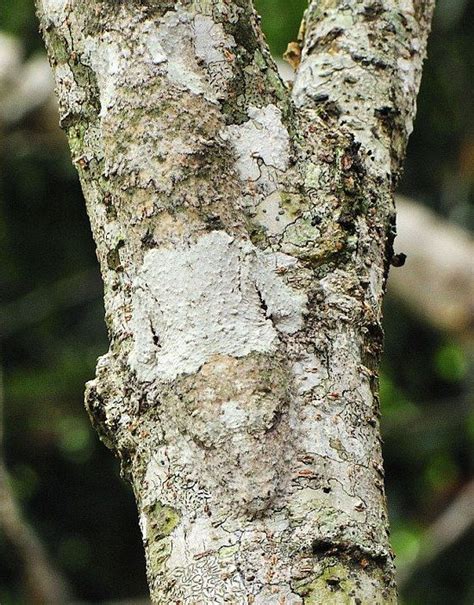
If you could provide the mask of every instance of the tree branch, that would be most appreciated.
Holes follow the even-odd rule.
[[[104,281],[106,314],[111,340],[109,352],[98,361],[96,379],[87,385],[86,404],[100,435],[122,460],[123,471],[133,484],[139,510],[152,600],[159,603],[284,603],[337,602],[340,593],[361,602],[395,603],[392,557],[388,542],[378,415],[377,370],[381,349],[381,306],[391,249],[392,177],[404,147],[418,79],[407,80],[403,71],[390,71],[391,88],[382,69],[378,83],[387,93],[408,85],[409,94],[395,99],[401,117],[383,139],[384,153],[374,158],[370,141],[359,145],[355,129],[341,123],[351,115],[329,104],[313,107],[310,76],[298,77],[292,96],[280,80],[249,0],[114,3],[40,0],[38,8],[50,60],[55,71],[61,117],[81,179]],[[404,47],[410,25],[403,24],[382,48],[388,61]],[[428,28],[419,26],[421,54],[410,65],[418,74]],[[347,5],[347,13],[358,23],[363,19],[359,5]],[[316,24],[312,4],[307,21],[309,41]],[[300,70],[305,74],[311,51],[307,45]],[[368,96],[369,113],[375,99]]]
[[[458,540],[464,533],[470,529],[474,522],[474,480],[465,486],[447,508],[425,532],[422,537],[417,557],[414,561],[398,569],[398,582],[400,587],[406,585],[419,569],[434,560]]]
[[[396,201],[398,213],[396,246],[398,250],[407,254],[407,261],[404,268],[390,272],[389,291],[406,303],[416,313],[439,329],[451,332],[466,340],[472,338],[474,326],[474,272],[471,267],[474,256],[474,243],[471,236],[461,228],[451,224],[437,216],[430,210],[403,197],[399,196]]]
[[[401,271],[393,271],[389,281],[388,294],[396,297],[405,303],[418,315],[439,330],[450,332],[463,338],[468,338],[474,324],[472,302],[474,287],[474,278],[468,259],[473,257],[472,238],[461,227],[452,225],[415,201],[405,197],[397,196],[397,233],[396,248],[407,253],[408,261]],[[48,67],[46,58],[38,59],[20,69],[19,62],[21,55],[19,45],[10,43],[8,38],[8,43],[1,42],[2,63],[9,68],[2,71],[0,90],[5,90],[14,76],[20,72],[23,86],[10,89],[7,106],[15,106],[16,112],[4,112],[4,120],[10,130],[25,112],[44,110],[57,105],[54,95],[54,82],[51,72],[44,82],[45,90],[39,97],[26,94],[40,78],[43,83],[43,75]],[[36,322],[50,311],[49,295],[38,290],[31,300],[30,295],[22,301],[15,301],[11,309],[5,306],[0,309],[0,317],[4,317],[2,333],[4,337],[16,330]],[[99,291],[98,285],[90,282],[94,277],[93,273],[75,276],[69,281],[52,285],[52,292],[67,290],[74,293],[78,286],[82,292],[80,300],[76,300],[76,295],[69,301],[61,300],[60,304],[68,306],[87,300],[95,300]],[[292,82],[295,76],[291,67],[279,61],[278,68],[283,79]],[[25,315],[18,311],[18,303],[25,309]],[[63,135],[58,128],[54,132],[63,139]],[[83,279],[88,289],[84,291]],[[76,279],[82,283],[76,285]]]
[[[372,0],[349,0],[338,2],[312,0],[306,13],[302,30],[304,34],[301,63],[297,71],[292,95],[299,107],[307,111],[312,122],[323,112],[332,116],[339,127],[352,134],[355,140],[370,157],[369,169],[383,178],[389,165],[395,181],[404,158],[407,139],[411,133],[423,63],[426,53],[427,37],[434,7],[433,0],[412,0],[402,4],[394,0],[379,2]]]
[[[54,112],[57,102],[53,95],[54,81],[47,63],[42,55],[37,55],[24,62],[22,60],[22,50],[21,43],[12,36],[0,32],[0,127],[12,128],[28,114],[39,109]]]
[[[3,379],[2,372],[0,367],[0,525],[6,538],[11,545],[22,566],[23,586],[28,602],[34,605],[62,605],[67,602],[69,594],[66,583],[59,571],[52,565],[39,538],[23,517],[13,494],[4,461],[3,450]]]

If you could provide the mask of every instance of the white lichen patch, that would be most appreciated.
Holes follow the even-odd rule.
[[[118,92],[121,86],[126,90],[136,86],[142,87],[144,81],[159,77],[166,77],[172,84],[214,102],[224,96],[224,80],[232,75],[232,69],[228,62],[224,51],[236,46],[234,39],[226,34],[221,25],[216,25],[209,17],[195,16],[183,9],[167,12],[160,22],[148,20],[134,23],[135,34],[140,42],[134,49],[132,58],[130,53],[127,28],[120,32],[106,32],[99,37],[88,37],[84,40],[81,60],[92,68],[96,75],[101,97],[101,116],[105,115],[118,98]],[[205,74],[204,65],[210,74]]]
[[[142,381],[171,380],[182,373],[194,373],[215,354],[224,354],[241,357],[253,352],[272,352],[278,346],[278,332],[293,333],[302,326],[306,297],[287,286],[277,271],[279,266],[289,262],[289,256],[262,253],[248,241],[238,241],[223,232],[216,231],[202,237],[194,245],[169,249],[154,249],[146,254],[141,270],[135,281],[131,327],[135,344],[128,361]]]
[[[157,65],[167,61],[167,56],[158,38],[155,24],[150,22],[145,22],[143,26],[142,34],[141,38],[148,52],[153,63]]]
[[[255,598],[254,605],[273,605],[276,603],[283,603],[286,605],[302,605],[303,599],[292,591],[289,586],[279,585],[272,585],[274,586],[264,588]]]
[[[298,394],[301,395],[323,384],[328,377],[326,368],[323,365],[322,361],[312,353],[308,353],[295,362],[292,367],[292,371],[295,379],[295,386]]]
[[[235,46],[235,42],[232,36],[226,34],[222,25],[214,22],[211,17],[197,14],[194,20],[195,42],[195,48],[196,56],[203,60],[206,65],[219,62],[226,62],[226,58],[224,50]]]
[[[81,61],[92,68],[96,76],[100,94],[101,110],[100,114],[102,118],[107,112],[116,100],[116,89],[124,79],[124,71],[127,71],[126,65],[130,56],[130,52],[125,45],[119,45],[113,35],[109,33],[105,33],[101,38],[88,37],[84,39],[83,51]]]
[[[387,91],[383,83],[377,80],[375,75],[360,65],[348,55],[334,55],[328,52],[320,52],[307,58],[298,71],[293,88],[293,97],[297,106],[304,106],[313,99],[326,97],[330,102],[335,103],[340,114],[340,121],[348,125],[354,134],[355,140],[361,144],[364,150],[371,152],[374,163],[378,167],[385,165],[389,160],[389,153],[385,146],[373,133],[373,128],[376,123],[374,109],[382,106],[386,103]],[[346,81],[357,82],[351,87],[347,86]]]
[[[189,12],[177,6],[176,11],[168,11],[157,27],[154,23],[148,22],[146,29],[146,46],[152,57],[155,64],[166,63],[167,78],[173,83],[195,94],[201,94],[207,99],[214,102],[225,97],[225,80],[232,77],[232,70],[225,53],[235,46],[234,38],[226,34],[221,24],[215,24],[210,17],[202,15],[194,16]]]
[[[229,536],[222,529],[214,527],[209,518],[202,517],[191,521],[184,519],[182,525],[175,530],[173,550],[167,564],[171,568],[178,568],[183,566],[183,563],[193,561],[195,557],[207,552],[217,552],[220,548],[228,546],[230,541]]]
[[[234,38],[226,33],[221,23],[214,23],[211,17],[198,14],[194,20],[194,44],[196,57],[204,63],[208,72],[210,84],[216,99],[223,99],[227,97],[225,84],[232,76],[232,50],[236,45]]]
[[[176,12],[167,12],[160,24],[157,34],[157,38],[166,55],[167,61],[167,76],[171,82],[196,94],[203,94],[209,89],[197,64],[193,42],[194,35],[191,16],[188,12],[178,8]]]
[[[53,21],[54,25],[58,25],[66,18],[66,9],[70,3],[70,0],[41,0],[41,6],[42,10],[49,20]]]
[[[169,471],[167,461],[162,451],[158,450],[150,459],[147,465],[144,481],[145,488],[142,499],[142,506],[146,506],[150,507],[156,503],[162,495],[163,489],[163,485],[167,477]]]
[[[273,236],[281,235],[285,229],[294,219],[290,217],[281,204],[281,195],[279,191],[275,191],[265,198],[257,207],[255,219],[257,223],[265,228],[268,235]]]
[[[297,259],[282,253],[271,253],[265,254],[260,252],[256,252],[256,270],[254,274],[255,283],[258,289],[262,294],[266,307],[266,316],[270,318],[279,331],[289,334],[294,333],[302,327],[302,313],[306,300],[305,296],[292,292],[290,288],[286,286],[281,278],[277,278],[277,272],[281,269],[287,269],[297,263]]]
[[[246,427],[248,424],[248,415],[246,410],[242,408],[239,401],[230,400],[226,405],[222,406],[221,410],[220,419],[224,427],[228,430],[237,430],[242,427]]]
[[[383,287],[384,280],[384,276],[383,269],[379,267],[374,264],[372,264],[370,268],[369,275],[369,279],[370,293],[372,298],[372,302],[374,309],[377,309],[377,301],[380,300]]]
[[[243,180],[259,181],[261,177],[261,163],[280,171],[286,170],[288,166],[290,149],[288,132],[282,121],[281,110],[274,105],[270,104],[262,108],[250,106],[248,110],[249,120],[241,125],[229,125],[222,134],[222,139],[230,141],[236,156],[236,167]]]
[[[321,525],[321,529],[328,530],[332,524],[340,523],[340,519],[356,519],[360,522],[364,521],[364,513],[357,510],[361,503],[361,498],[346,493],[341,484],[335,480],[330,481],[331,487],[331,491],[329,494],[319,489],[305,488],[296,492],[293,496],[290,506],[290,515],[295,519],[301,519],[308,515],[309,510],[320,511]],[[338,465],[341,471],[343,467]],[[334,514],[336,510],[340,514]],[[331,509],[334,513],[330,514]],[[303,527],[300,531],[304,531]]]

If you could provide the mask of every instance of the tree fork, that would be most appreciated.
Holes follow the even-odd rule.
[[[98,362],[96,377],[87,387],[86,406],[103,440],[119,457],[136,495],[152,600],[161,604],[262,604],[396,603],[392,556],[389,545],[380,442],[377,373],[382,344],[381,309],[393,233],[393,191],[411,129],[433,3],[384,1],[310,2],[305,18],[301,60],[292,89],[281,81],[260,30],[258,18],[249,0],[111,1],[37,0],[40,22],[57,85],[61,123],[68,135],[73,160],[80,176],[102,272],[110,349]]]

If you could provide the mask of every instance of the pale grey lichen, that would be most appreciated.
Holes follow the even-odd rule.
[[[42,0],[42,5],[45,15],[56,25],[60,25],[64,21],[66,14],[66,9],[70,3],[70,0]]]
[[[249,120],[241,125],[233,125],[226,128],[222,135],[223,140],[229,140],[236,153],[236,166],[241,178],[245,181],[249,180],[258,182],[262,178],[260,166],[262,162],[266,166],[282,171],[288,167],[289,159],[289,137],[288,132],[282,121],[282,114],[280,109],[274,105],[270,105],[260,108],[250,105],[248,111]],[[269,184],[270,190],[266,190],[269,195],[276,185]]]
[[[239,241],[225,233],[215,231],[200,238],[195,244],[171,249],[155,249],[147,253],[134,285],[132,326],[134,346],[129,358],[130,365],[141,381],[170,380],[183,373],[195,372],[213,355],[224,354],[240,357],[253,352],[274,352],[278,342],[278,332],[293,333],[303,325],[303,312],[306,300],[304,295],[288,287],[277,273],[278,268],[297,261],[285,255],[262,253],[248,241]]]
[[[282,203],[281,195],[281,191],[275,191],[263,199],[257,206],[255,220],[258,224],[265,228],[266,233],[270,236],[278,236],[282,234],[288,226],[293,222],[294,218],[290,216],[287,210]]]

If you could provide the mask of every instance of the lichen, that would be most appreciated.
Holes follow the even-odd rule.
[[[90,3],[38,0],[43,31],[56,75],[62,125],[68,132],[72,154],[80,175],[104,279],[106,318],[111,340],[110,351],[98,361],[96,379],[89,384],[86,406],[101,436],[121,460],[122,473],[132,481],[137,496],[152,599],[160,603],[225,603],[266,605],[281,600],[290,603],[394,603],[379,441],[375,385],[367,380],[367,371],[375,373],[380,355],[380,317],[393,213],[392,190],[412,120],[430,10],[428,1],[412,9],[389,0],[383,7],[311,1],[300,38],[303,54],[292,91],[278,75],[250,1],[94,1]]]
[[[135,283],[132,323],[135,345],[128,361],[140,380],[147,381],[155,379],[170,380],[183,373],[193,373],[215,354],[229,354],[238,357],[247,355],[253,351],[268,352],[277,350],[279,332],[294,333],[302,326],[305,297],[288,287],[275,271],[294,259],[283,255],[263,254],[248,242],[239,242],[223,232],[214,231],[198,240],[195,245],[175,249],[156,249],[146,253],[143,267]]]

